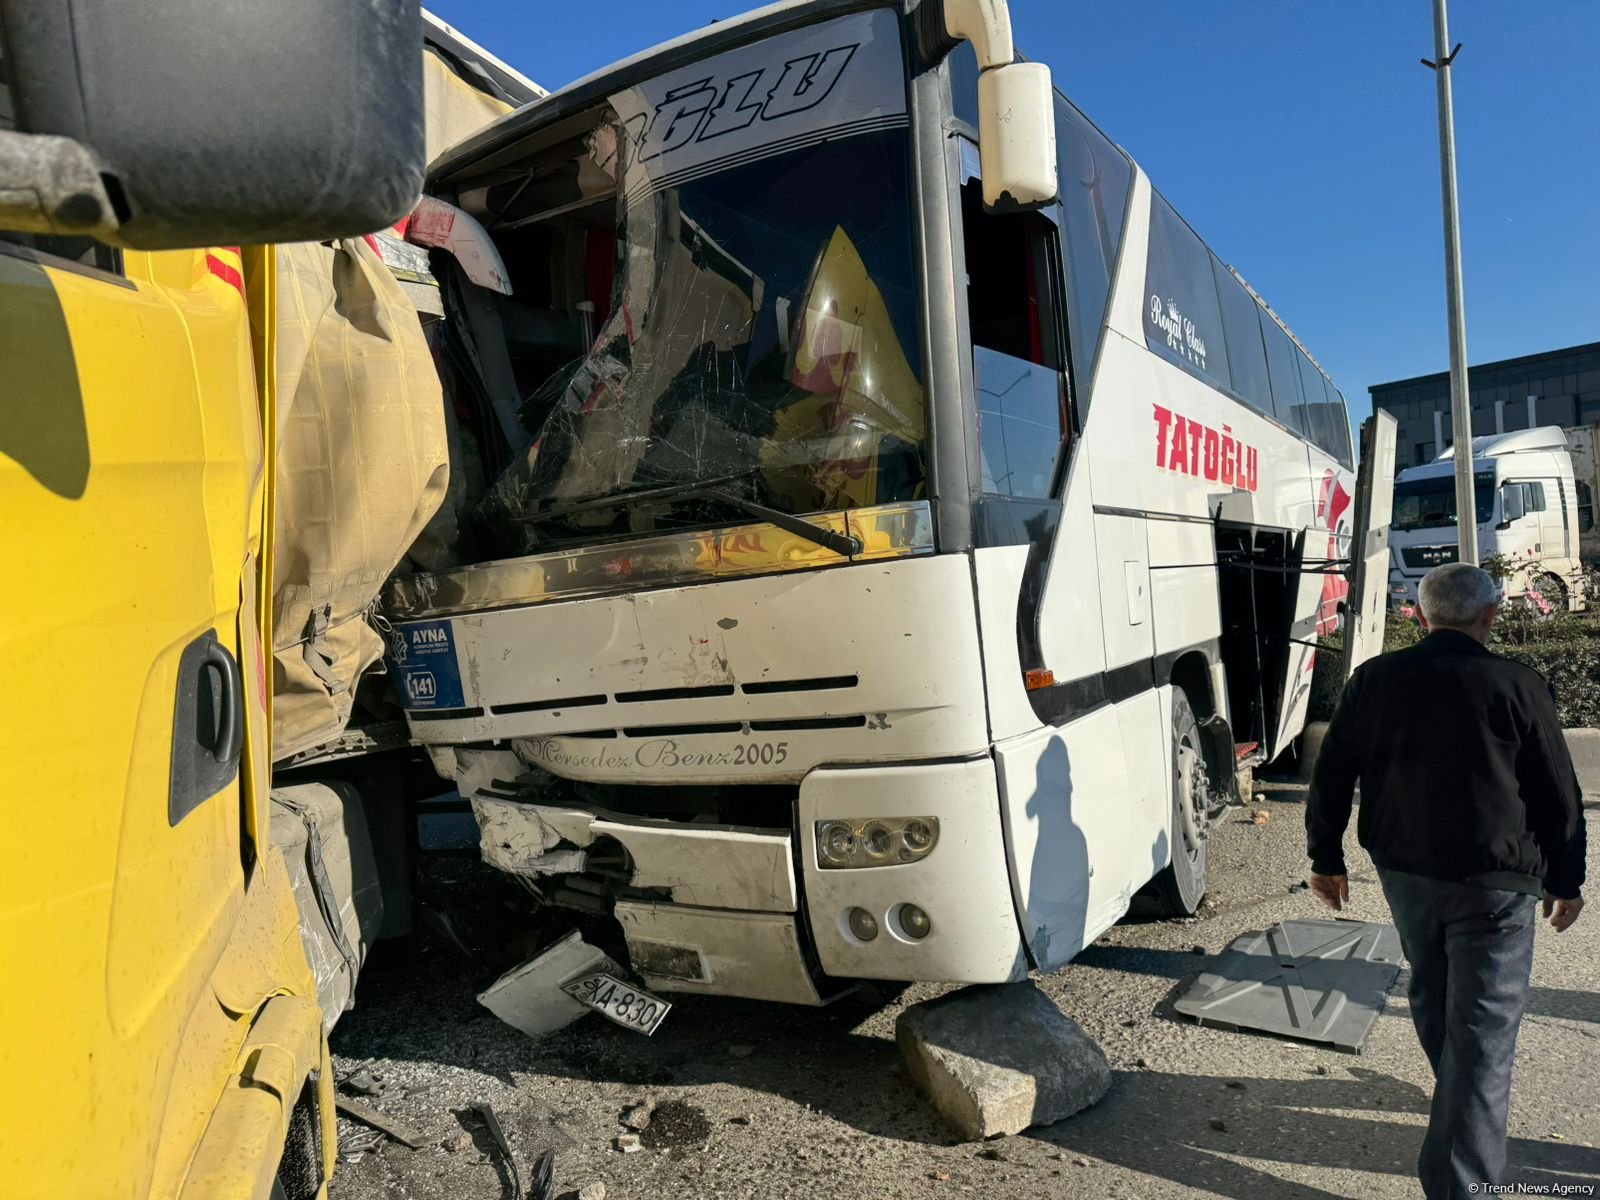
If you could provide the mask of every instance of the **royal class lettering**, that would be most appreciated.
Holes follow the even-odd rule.
[[[860,44],[852,42],[751,70],[725,80],[709,76],[672,88],[651,112],[638,114],[628,121],[641,161],[646,163],[696,142],[706,142],[750,127],[758,121],[769,122],[791,117],[817,107],[837,87]]]
[[[1153,407],[1156,430],[1156,465],[1161,468],[1248,492],[1258,490],[1258,451],[1235,437],[1229,425],[1222,425],[1219,431],[1156,403]]]
[[[1168,298],[1164,303],[1158,295],[1152,294],[1149,303],[1149,321],[1163,336],[1168,348],[1203,370],[1206,368],[1207,350],[1206,343],[1193,320],[1184,316],[1175,300]]]

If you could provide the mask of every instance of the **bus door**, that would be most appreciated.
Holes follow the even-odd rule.
[[[1389,552],[1389,528],[1392,517],[1397,421],[1391,413],[1379,409],[1360,428],[1361,451],[1357,474],[1354,521],[1350,546],[1350,585],[1343,621],[1344,643],[1341,679],[1346,680],[1361,663],[1382,652],[1387,611]]]
[[[995,214],[983,210],[975,148],[963,141],[961,213],[981,480],[974,524],[976,575],[983,621],[984,658],[989,672],[990,716],[1011,874],[1023,935],[1040,970],[1058,967],[1125,910],[1129,872],[1110,859],[1127,845],[1126,782],[1118,714],[1110,704],[1080,716],[1082,695],[1060,662],[1046,663],[1037,643],[1051,546],[1077,529],[1062,509],[1070,447],[1059,211]],[[1060,672],[1059,686],[1037,687],[1045,668]],[[1139,865],[1148,874],[1147,848]],[[1090,678],[1100,680],[1102,663]]]

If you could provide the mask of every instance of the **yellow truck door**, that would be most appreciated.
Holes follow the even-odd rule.
[[[99,254],[109,271],[0,240],[0,662],[0,742],[9,777],[29,790],[12,796],[0,845],[0,959],[8,965],[0,999],[0,1176],[13,1196],[141,1197],[175,1192],[223,1082],[216,1069],[247,1015],[220,1010],[210,980],[242,907],[252,860],[251,817],[241,812],[240,758],[247,704],[263,704],[255,662],[241,672],[241,602],[258,536],[262,451],[239,260],[227,251]]]

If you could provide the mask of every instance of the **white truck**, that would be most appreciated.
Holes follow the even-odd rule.
[[[1580,560],[1579,499],[1568,441],[1560,426],[1546,427],[1475,437],[1472,446],[1480,561],[1503,563],[1506,597],[1547,603],[1557,610],[1579,611],[1587,606],[1585,576]],[[1420,578],[1432,567],[1458,560],[1454,447],[1432,462],[1400,472],[1395,482],[1391,531],[1390,597],[1395,604],[1415,604]]]

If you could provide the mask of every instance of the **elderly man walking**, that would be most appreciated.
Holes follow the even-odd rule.
[[[1362,788],[1357,837],[1376,865],[1411,970],[1410,1005],[1417,1033],[1437,1082],[1417,1170],[1428,1200],[1463,1200],[1503,1181],[1510,1086],[1517,1035],[1530,979],[1537,900],[1557,933],[1571,926],[1581,912],[1586,850],[1581,798],[1548,683],[1537,671],[1492,653],[1485,645],[1500,602],[1500,588],[1486,572],[1465,563],[1430,570],[1419,587],[1425,638],[1419,645],[1363,663],[1348,682],[1317,761],[1306,815],[1314,894],[1336,911],[1349,899],[1342,842],[1357,783]]]

